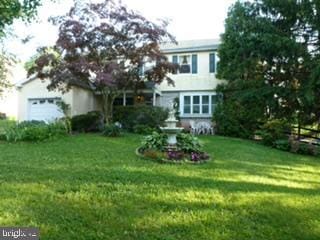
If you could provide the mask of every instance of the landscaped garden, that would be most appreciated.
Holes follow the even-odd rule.
[[[201,137],[205,150],[214,158],[205,164],[197,165],[181,165],[163,164],[139,158],[135,154],[135,150],[140,144],[142,135],[127,134],[118,138],[108,138],[95,134],[81,134],[35,143],[18,142],[14,143],[0,142],[0,163],[1,167],[0,180],[0,226],[40,226],[41,239],[218,239],[289,239],[320,239],[320,163],[319,158],[298,155],[269,148],[250,141],[220,137]]]

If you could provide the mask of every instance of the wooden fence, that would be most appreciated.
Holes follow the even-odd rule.
[[[297,140],[302,141],[308,141],[308,142],[316,145],[320,145],[320,131],[318,130],[307,128],[303,128],[296,127],[292,128],[297,130],[297,132],[290,132],[292,133],[290,134],[295,136]]]

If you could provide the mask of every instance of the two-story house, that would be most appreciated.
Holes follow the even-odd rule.
[[[137,91],[127,91],[115,101],[115,105],[122,105],[145,104],[165,107],[169,107],[173,101],[179,99],[181,123],[187,127],[189,119],[198,120],[211,119],[216,102],[216,94],[214,90],[219,82],[216,78],[217,54],[217,48],[219,44],[219,40],[194,40],[190,41],[182,41],[177,44],[169,44],[161,46],[162,51],[167,55],[169,60],[180,65],[176,73],[170,76],[174,81],[174,86],[168,85],[166,81],[159,85],[146,84],[145,88]],[[46,87],[47,83],[32,78],[23,82],[18,85],[19,93],[19,103],[18,118],[20,121],[27,120],[49,120],[61,117],[61,113],[56,106],[56,102],[62,99],[71,106],[71,115],[83,114],[100,108],[99,99],[92,91],[81,86],[74,86],[68,93],[64,94],[57,92],[49,92]],[[149,66],[143,66],[140,73],[143,74],[143,70]]]
[[[211,119],[217,99],[215,91],[217,85],[219,81],[216,77],[216,71],[218,59],[217,54],[217,48],[219,44],[219,40],[193,40],[189,41],[182,41],[177,45],[170,44],[162,46],[162,50],[166,53],[169,59],[173,62],[179,64],[179,70],[171,78],[175,81],[175,86],[168,86],[165,82],[156,88],[161,92],[160,101],[160,105],[165,107],[175,98],[179,98],[181,124],[186,125],[189,119],[198,120]]]

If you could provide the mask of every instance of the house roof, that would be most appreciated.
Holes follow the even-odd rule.
[[[77,81],[77,79],[75,78],[71,78],[69,79],[68,80],[70,85],[75,86],[86,89],[90,90],[94,89],[94,86],[85,82],[81,81]],[[30,76],[30,77],[17,82],[15,85],[18,89],[23,87],[26,84],[35,80],[41,81],[40,80],[40,79],[36,77],[35,73],[34,75]]]
[[[218,47],[220,43],[220,39],[204,39],[200,40],[195,40],[179,41],[178,44],[170,43],[163,44],[160,46],[162,51],[165,53],[178,53],[191,52],[208,51],[217,50]]]

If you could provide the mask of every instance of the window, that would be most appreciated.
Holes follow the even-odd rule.
[[[179,66],[178,71],[175,73],[174,74],[180,73],[181,74],[189,74],[187,73],[197,74],[198,72],[198,56],[195,54],[191,55],[173,55],[172,58],[172,63],[180,65]]]
[[[183,94],[181,98],[180,99],[182,104],[181,105],[180,112],[184,115],[196,115],[202,116],[204,115],[209,116],[213,113],[217,103],[217,97],[215,93],[211,93],[207,92],[209,93],[197,93]]]
[[[202,113],[204,114],[208,114],[210,113],[209,108],[209,96],[207,95],[203,95],[202,98]]]
[[[191,71],[190,56],[188,55],[183,55],[179,57],[179,66],[180,64],[179,71],[181,73],[190,73]]]
[[[193,96],[193,114],[200,114],[200,96]]]
[[[209,56],[209,65],[210,73],[215,73],[216,71],[216,58],[215,53],[210,53]]]
[[[191,114],[191,97],[189,96],[184,96],[184,108],[183,110],[184,114]]]

